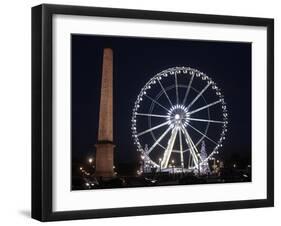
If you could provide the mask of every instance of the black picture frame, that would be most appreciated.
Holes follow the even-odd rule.
[[[105,8],[43,4],[32,8],[32,218],[42,221],[71,220],[76,219],[130,216],[138,215],[161,214],[186,212],[235,209],[265,207],[269,207],[274,206],[274,19],[230,16],[196,14],[137,10]],[[52,19],[54,14],[74,15],[142,19],[151,20],[174,21],[218,24],[233,25],[261,26],[267,28],[267,199],[201,203],[187,204],[177,204],[153,206],[102,209],[88,210],[79,210],[55,212],[52,209],[52,100]]]

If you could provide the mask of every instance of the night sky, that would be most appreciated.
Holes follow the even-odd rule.
[[[223,91],[230,116],[228,130],[220,158],[226,158],[234,154],[238,154],[247,158],[251,157],[251,43],[193,41],[187,40],[163,39],[153,39],[143,38],[83,35],[73,34],[72,39],[72,136],[72,153],[73,161],[77,161],[91,155],[94,151],[93,145],[97,143],[98,121],[100,92],[103,48],[109,47],[113,49],[114,53],[114,126],[115,162],[124,163],[136,161],[137,157],[136,147],[131,136],[131,119],[134,103],[141,89],[149,79],[159,72],[170,67],[181,66],[187,66],[198,69],[211,77]]]

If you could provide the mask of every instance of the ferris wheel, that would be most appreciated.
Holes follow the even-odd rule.
[[[204,73],[189,67],[173,67],[160,72],[150,79],[141,90],[135,102],[132,114],[132,135],[137,149],[151,166],[166,169],[172,165],[183,169],[198,169],[216,154],[218,154],[226,135],[228,122],[228,114],[225,100],[222,92],[214,81]],[[201,146],[206,144],[206,154],[201,154]]]

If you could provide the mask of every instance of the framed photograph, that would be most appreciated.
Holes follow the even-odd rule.
[[[135,10],[42,4],[32,8],[32,217],[41,221],[46,221],[156,214],[262,207],[274,206],[274,69],[274,19]]]

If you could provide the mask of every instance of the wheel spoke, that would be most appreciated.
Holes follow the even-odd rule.
[[[165,89],[160,81],[161,80],[157,80],[159,84],[161,87],[161,88],[163,91],[169,102],[172,108],[173,105],[168,95],[167,94]]]
[[[173,153],[180,153],[180,150],[172,150]]]
[[[179,135],[180,147],[180,151],[181,165],[182,169],[184,166],[183,154],[182,139],[182,134],[180,129],[179,131]]]
[[[217,143],[210,138],[206,135],[194,127],[192,126],[188,123],[187,125],[200,134],[204,137],[206,138],[213,143],[217,145],[219,144]]]
[[[170,123],[171,122],[167,121],[151,128],[137,134],[137,136],[140,136],[154,130],[164,126]]]
[[[193,74],[190,80],[185,94],[184,99],[182,104],[185,105],[186,100],[189,93],[190,89],[194,76]]]
[[[217,104],[221,102],[221,100],[216,101],[214,102],[199,108],[189,112],[187,113],[190,115],[197,112],[205,109]]]
[[[197,148],[193,141],[188,132],[187,131],[188,137],[188,138],[195,151],[195,152],[200,160],[201,160],[201,157]]]
[[[148,156],[150,153],[159,143],[165,136],[172,128],[170,125],[167,130],[166,128],[166,130],[155,142],[146,153]]]
[[[187,143],[189,147],[190,153],[191,154],[195,165],[198,165],[199,163],[198,155],[200,157],[199,153],[196,147],[190,137],[187,131],[183,126],[182,128],[181,128],[185,138],[186,142]],[[190,166],[190,161],[189,164]]]
[[[167,111],[169,111],[167,108],[162,105],[157,101],[152,98],[146,94],[144,95],[147,97],[153,102]]]
[[[198,150],[196,146],[192,140],[189,134],[187,133],[188,134],[188,138],[190,142],[193,147],[193,151],[195,152],[195,156],[197,157],[197,164],[196,164],[198,169],[199,165],[199,164],[202,160]]]
[[[178,84],[177,77],[177,73],[175,73],[175,81],[176,95],[176,101],[177,105],[179,102],[178,89]]]
[[[167,118],[170,116],[166,115],[162,115],[152,114],[140,113],[136,112],[136,115],[142,116],[155,117],[163,118]]]
[[[205,119],[193,118],[186,117],[188,118],[185,118],[191,121],[196,121],[207,122],[218,123],[222,123],[223,125],[224,121],[209,120]]]
[[[178,128],[176,127],[174,127],[171,133],[171,136],[168,142],[168,144],[163,156],[163,159],[161,163],[161,167],[166,168],[167,168],[171,153],[174,146],[174,143],[178,132]]]
[[[196,101],[197,101],[199,97],[203,95],[203,94],[211,84],[212,83],[208,83],[203,89],[193,100],[187,107],[188,110]]]

